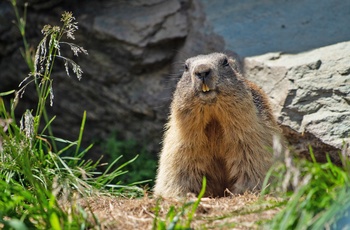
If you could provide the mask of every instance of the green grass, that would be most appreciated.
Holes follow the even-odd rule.
[[[111,163],[115,159],[120,158],[120,163],[124,163],[132,161],[132,163],[125,166],[126,173],[117,178],[124,184],[128,184],[132,185],[136,182],[151,189],[154,185],[154,180],[156,172],[157,166],[157,160],[155,155],[148,152],[134,141],[133,140],[121,141],[117,138],[117,132],[110,134],[110,137],[103,141],[102,141],[101,145]]]
[[[344,221],[349,218],[350,210],[350,176],[349,159],[343,157],[343,167],[337,166],[331,162],[329,158],[327,163],[318,163],[315,159],[311,146],[310,153],[313,161],[291,157],[288,150],[285,158],[285,162],[279,163],[271,168],[269,175],[272,175],[274,181],[268,191],[263,191],[263,194],[267,192],[272,193],[284,199],[281,203],[282,210],[268,223],[269,229],[321,229],[327,226],[331,229],[350,229],[350,220]]]
[[[64,45],[69,47],[76,57],[80,53],[88,54],[86,50],[75,44],[63,40],[66,39],[74,39],[74,33],[77,28],[77,23],[71,13],[67,12],[63,13],[61,18],[62,26],[56,26],[47,25],[42,29],[43,37],[34,54],[30,52],[30,48],[25,37],[25,28],[26,20],[19,15],[15,0],[11,0],[17,19],[17,25],[23,37],[25,49],[22,53],[30,71],[29,75],[21,82],[19,90],[11,90],[0,94],[0,227],[7,229],[84,229],[92,227],[99,228],[99,223],[94,214],[83,209],[77,202],[78,198],[104,192],[117,195],[126,190],[139,191],[136,187],[117,185],[110,183],[124,173],[123,167],[130,162],[127,162],[111,170],[117,163],[116,159],[102,174],[98,169],[100,161],[83,160],[92,145],[82,151],[81,145],[86,118],[86,113],[82,114],[81,129],[76,141],[68,141],[54,136],[51,125],[55,118],[49,118],[46,110],[46,106],[53,106],[53,93],[52,88],[53,80],[51,76],[56,59],[61,59],[68,75],[71,70],[80,81],[82,71],[77,63],[61,55],[60,46]],[[36,89],[38,100],[36,108],[26,110],[19,122],[15,119],[14,112],[17,104],[27,88],[33,85]],[[7,109],[4,101],[1,97],[7,97],[12,95],[14,98]],[[66,147],[60,149],[56,147],[61,143]],[[65,154],[73,151],[73,155]]]

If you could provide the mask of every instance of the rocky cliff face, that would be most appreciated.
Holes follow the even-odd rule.
[[[41,37],[40,30],[46,24],[58,24],[62,11],[72,11],[79,23],[79,28],[75,42],[89,51],[88,56],[77,59],[84,72],[82,81],[67,77],[63,68],[57,68],[54,77],[55,102],[49,113],[57,116],[54,124],[57,135],[72,139],[77,137],[83,111],[87,110],[87,121],[84,139],[88,142],[106,138],[112,131],[117,131],[122,139],[134,139],[155,153],[159,151],[163,128],[166,121],[171,95],[179,75],[178,70],[186,58],[197,54],[221,51],[235,51],[244,56],[250,56],[243,61],[243,67],[247,77],[256,82],[268,93],[275,107],[275,112],[284,129],[287,139],[303,153],[310,142],[320,152],[329,151],[335,160],[343,141],[348,142],[350,125],[349,114],[350,70],[350,42],[345,42],[307,52],[303,51],[339,42],[350,40],[350,30],[340,30],[350,19],[348,3],[331,4],[327,1],[301,1],[297,4],[285,3],[278,1],[237,1],[233,4],[227,0],[214,1],[184,0],[86,1],[34,0],[29,2],[27,24],[27,38],[34,49]],[[18,48],[22,46],[22,40],[12,21],[15,17],[9,3],[2,1],[0,5],[0,91],[15,89],[29,71],[24,62]],[[32,89],[28,88],[24,97],[20,102],[17,110],[19,114],[26,108],[33,108],[36,99]],[[306,13],[310,4],[317,7]],[[292,56],[283,52],[295,53]]]

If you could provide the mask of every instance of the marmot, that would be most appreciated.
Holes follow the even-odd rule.
[[[234,193],[242,193],[248,190],[260,189],[265,176],[274,159],[271,150],[274,135],[280,135],[280,129],[273,115],[266,95],[259,87],[245,79],[237,68],[237,60],[230,58],[222,53],[213,53],[208,55],[200,55],[186,60],[183,73],[174,93],[169,120],[166,127],[154,191],[156,196],[169,197],[180,197],[190,193],[198,194],[201,189],[203,176],[207,178],[206,196],[215,197],[223,197],[226,189]]]

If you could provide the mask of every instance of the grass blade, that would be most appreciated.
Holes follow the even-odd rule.
[[[75,156],[77,156],[78,155],[82,140],[83,134],[84,129],[86,121],[86,111],[84,111],[82,120],[80,128],[79,136],[77,142],[76,150],[75,152]]]
[[[190,225],[193,219],[195,213],[198,207],[202,197],[204,196],[206,189],[206,178],[204,175],[202,183],[202,187],[197,199],[194,203],[192,207],[192,209],[188,216],[187,225],[186,223],[186,228],[190,228]]]

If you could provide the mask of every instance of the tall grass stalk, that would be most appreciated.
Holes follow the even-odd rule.
[[[16,24],[18,28],[22,38],[24,47],[24,50],[21,50],[22,56],[23,56],[25,61],[30,69],[31,72],[35,71],[34,70],[34,64],[32,56],[32,51],[27,41],[26,36],[26,32],[25,27],[26,29],[27,8],[28,4],[26,3],[24,4],[23,17],[21,17],[18,11],[17,5],[17,1],[15,0],[11,0],[11,3],[13,7],[15,13],[16,19]]]
[[[62,40],[64,35],[69,39],[74,39],[74,33],[78,28],[72,13],[64,12],[61,19],[62,27],[46,25],[42,31],[44,37],[40,42],[36,50],[34,58],[30,55],[30,48],[25,38],[26,15],[21,19],[17,10],[17,4],[15,0],[11,0],[17,19],[17,23],[24,41],[24,58],[29,67],[31,72],[21,83],[18,91],[11,90],[0,94],[0,227],[10,229],[84,229],[94,227],[98,228],[100,223],[93,214],[81,208],[78,202],[79,198],[108,190],[108,193],[118,193],[117,189],[110,189],[113,185],[108,184],[124,172],[122,166],[114,170],[110,170],[103,173],[96,170],[101,165],[100,160],[94,162],[83,158],[92,145],[84,149],[81,146],[86,119],[86,112],[84,112],[79,135],[76,141],[69,141],[53,136],[51,125],[55,117],[49,119],[46,112],[47,104],[53,105],[53,82],[52,73],[56,57],[64,61],[64,67],[68,75],[71,69],[80,81],[83,72],[80,67],[72,60],[62,55],[60,49],[60,45],[68,45],[75,56],[81,53],[87,54],[86,50],[79,46]],[[38,101],[35,111],[27,110],[23,115],[21,121],[17,124],[14,112],[17,103],[30,83],[34,83],[38,94]],[[2,98],[13,94],[15,99],[10,103],[11,108],[7,108]],[[61,143],[64,147],[58,149],[54,143]],[[41,122],[44,116],[45,123]],[[44,134],[48,129],[48,135]]]

